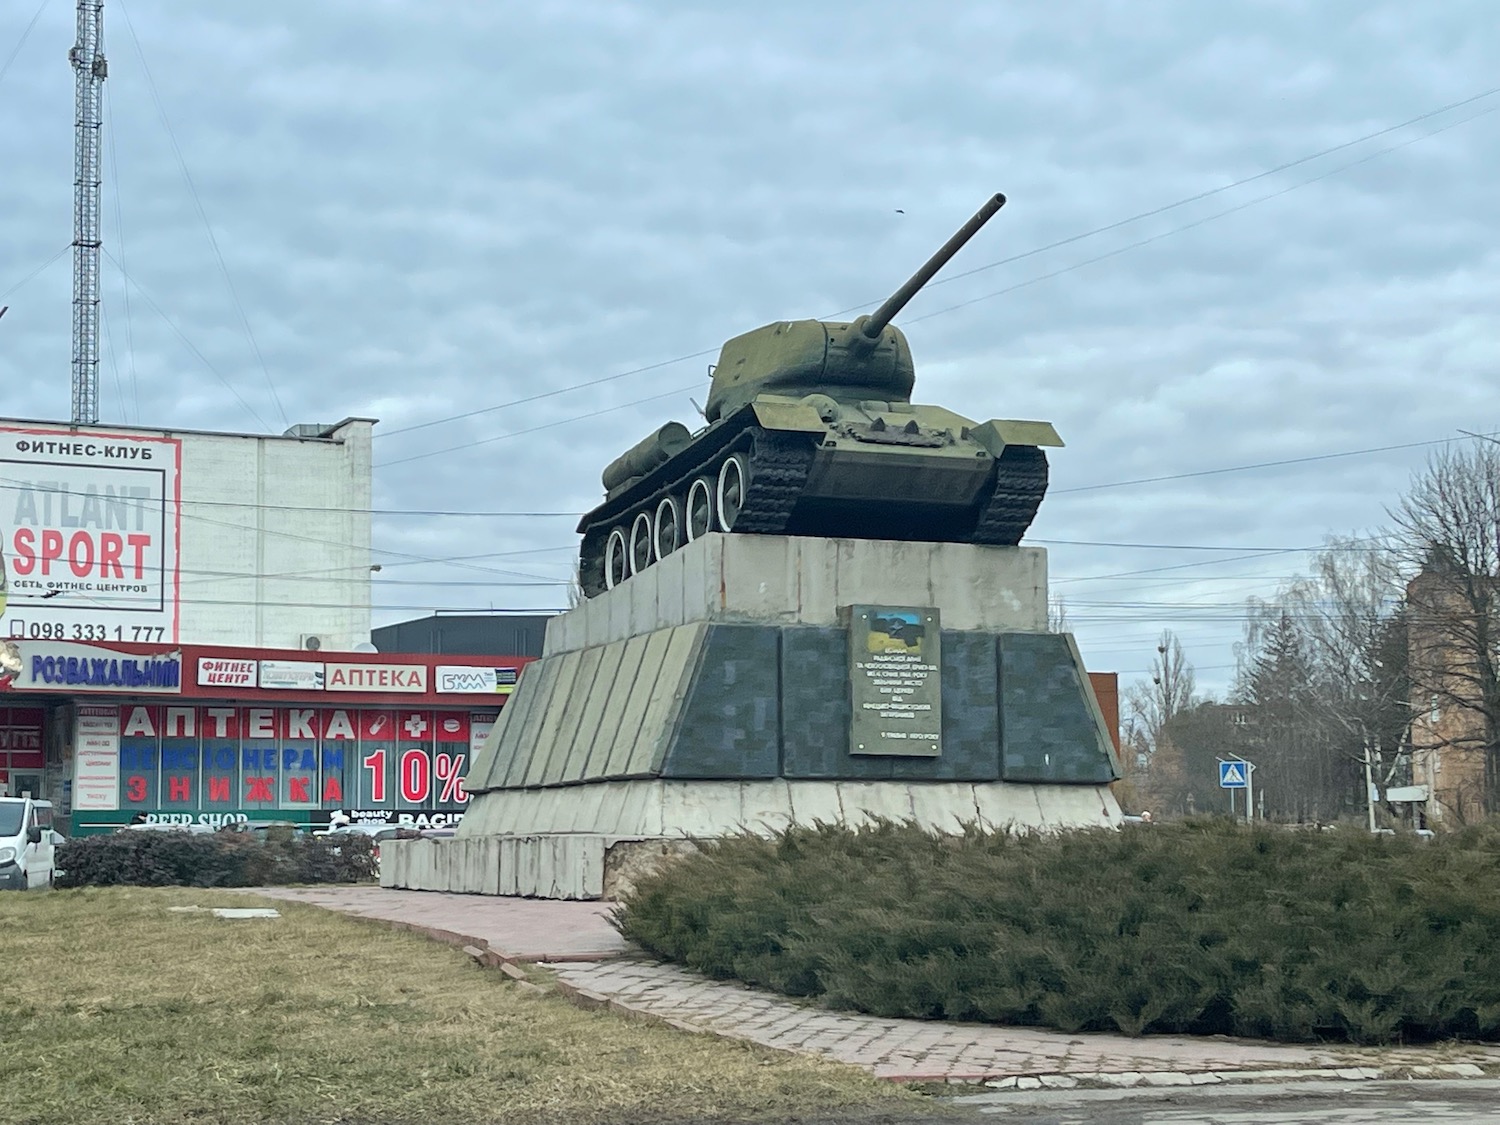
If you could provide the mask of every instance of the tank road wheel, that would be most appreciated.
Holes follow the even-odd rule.
[[[713,531],[714,517],[714,484],[709,478],[701,477],[693,481],[687,493],[685,508],[684,528],[686,541],[691,542]]]
[[[719,470],[716,493],[716,505],[719,526],[722,531],[731,531],[738,519],[744,504],[749,481],[748,460],[743,453],[734,453],[725,461]]]
[[[629,563],[629,551],[624,530],[618,526],[610,531],[604,554],[604,580],[607,589],[613,589],[620,585],[630,576]]]
[[[631,575],[639,574],[649,567],[654,560],[652,540],[653,536],[651,515],[642,511],[634,518],[629,536],[629,559]]]
[[[653,544],[655,557],[659,561],[664,559],[682,544],[680,507],[676,499],[669,495],[659,503],[655,512]]]

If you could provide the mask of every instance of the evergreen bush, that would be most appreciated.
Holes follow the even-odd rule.
[[[222,887],[256,886],[289,883],[355,882],[372,878],[377,872],[374,840],[355,833],[314,836],[272,832],[264,840],[251,833],[227,832],[194,835],[184,831],[123,831],[110,834],[70,838],[57,851],[58,885],[64,887],[116,885]]]
[[[793,827],[769,839],[747,834],[713,842],[640,882],[612,916],[620,933],[653,953],[704,973],[876,1015],[1040,1025],[1071,1031],[1246,1035],[1284,1040],[1383,1043],[1453,1037],[1500,1040],[1500,828],[1477,828],[1430,841],[1345,830],[1320,832],[1201,819],[1118,832],[1102,829],[1043,835],[967,829],[960,835],[938,835],[909,824],[878,822],[865,827]]]

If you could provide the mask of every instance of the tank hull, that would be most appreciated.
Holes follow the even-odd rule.
[[[592,597],[621,583],[689,540],[711,532],[1016,545],[1029,526],[1047,489],[1047,461],[1038,445],[1004,442],[996,426],[1038,426],[1034,423],[974,423],[940,408],[865,402],[861,409],[767,396],[695,434],[691,445],[611,495],[581,520],[580,576],[585,594]]]

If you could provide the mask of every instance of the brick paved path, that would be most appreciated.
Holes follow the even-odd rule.
[[[1217,1037],[1131,1037],[1100,1033],[1069,1034],[1043,1029],[884,1018],[822,1010],[731,983],[710,981],[676,968],[631,956],[602,962],[551,966],[565,984],[607,997],[615,1006],[775,1048],[811,1053],[872,1070],[878,1077],[916,1081],[973,1081],[1025,1075],[1094,1079],[1101,1075],[1176,1074],[1181,1083],[1222,1080],[1225,1072],[1343,1070],[1342,1078],[1373,1078],[1384,1072],[1439,1063],[1458,1064],[1500,1065],[1500,1049],[1479,1047],[1435,1054],[1432,1050],[1293,1046]]]
[[[605,920],[612,904],[395,890],[369,886],[321,886],[302,888],[256,888],[256,892],[275,898],[307,903],[358,916],[382,920],[424,931],[448,940],[463,938],[463,943],[487,946],[503,957],[525,961],[549,958],[608,957],[626,951],[626,942]]]
[[[1323,1077],[1370,1078],[1410,1073],[1455,1077],[1476,1076],[1476,1067],[1500,1068],[1500,1047],[1389,1048],[1305,1047],[1217,1037],[1131,1037],[1102,1033],[1070,1034],[1042,1029],[883,1018],[824,1010],[729,982],[716,982],[630,954],[624,940],[607,923],[608,904],[391,890],[364,886],[259,889],[261,894],[405,926],[460,945],[472,945],[503,958],[546,963],[575,1000],[661,1021],[686,1029],[748,1040],[773,1048],[810,1053],[868,1069],[880,1077],[916,1081],[1003,1081],[1008,1084],[1066,1086],[1082,1080],[1117,1085],[1190,1085],[1249,1077]]]

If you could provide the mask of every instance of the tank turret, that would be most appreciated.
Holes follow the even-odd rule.
[[[974,421],[941,407],[912,404],[915,371],[906,336],[890,322],[912,298],[1006,202],[997,193],[876,311],[851,322],[796,320],[767,325],[726,341],[713,372],[702,429],[693,434],[677,422],[661,427],[608,465],[602,477],[607,499],[581,519],[580,577],[589,597],[617,586],[703,534],[753,533],[1017,545],[1046,494],[1047,464],[1042,447],[1063,445],[1049,422],[1009,420]]]
[[[714,370],[705,412],[708,422],[715,422],[764,393],[795,395],[821,393],[847,401],[878,400],[909,402],[915,379],[914,365],[904,332],[889,323],[908,302],[1006,202],[1004,194],[996,194],[875,312],[847,323],[812,320],[784,321],[758,328],[725,342]]]

